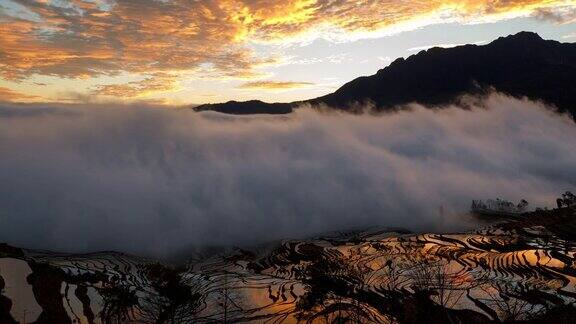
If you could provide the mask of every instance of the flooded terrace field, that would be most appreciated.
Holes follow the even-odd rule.
[[[74,255],[24,250],[4,245],[0,246],[0,322],[75,323],[180,323],[243,322],[266,323],[370,323],[463,322],[568,320],[576,315],[571,305],[576,301],[576,283],[575,246],[576,218],[574,207],[525,213],[514,220],[500,220],[471,232],[443,234],[418,234],[380,229],[335,233],[305,240],[285,241],[248,250],[239,249],[195,259],[180,266],[164,265],[155,261],[117,253],[101,253]]]

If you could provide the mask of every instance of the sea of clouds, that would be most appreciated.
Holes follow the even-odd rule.
[[[552,112],[541,104],[493,94],[484,100],[468,103],[468,109],[450,107],[440,110],[413,105],[407,110],[383,115],[330,113],[302,107],[289,116],[232,116],[209,112],[199,113],[186,109],[104,104],[80,105],[22,105],[0,104],[0,240],[17,246],[75,252],[113,250],[161,257],[204,245],[245,245],[283,238],[295,238],[321,232],[369,226],[400,227],[415,231],[458,231],[476,225],[465,215],[472,200],[501,197],[515,201],[525,198],[534,206],[551,206],[562,191],[576,189],[576,126],[570,118]]]

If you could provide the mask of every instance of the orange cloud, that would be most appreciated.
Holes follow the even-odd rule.
[[[449,21],[470,22],[501,19],[531,15],[538,11],[554,12],[575,6],[576,0],[514,0],[504,1],[482,0],[432,0],[420,1],[372,0],[350,1],[315,0],[296,0],[277,2],[262,0],[244,1],[244,7],[238,11],[238,21],[242,21],[249,32],[243,32],[249,38],[265,41],[276,41],[283,40],[287,37],[296,37],[313,33],[312,37],[318,37],[355,38],[371,33],[377,33],[389,30],[407,30],[430,24]]]
[[[82,78],[101,75],[116,75],[123,72],[134,73],[148,73],[171,71],[193,71],[204,63],[210,63],[219,71],[231,77],[247,74],[253,66],[267,62],[268,58],[257,57],[241,44],[236,44],[235,39],[241,26],[232,22],[230,14],[221,10],[216,2],[193,2],[178,0],[164,2],[153,0],[121,0],[102,5],[103,1],[96,2],[77,0],[70,0],[66,6],[55,2],[36,2],[28,0],[13,0],[38,19],[33,20],[0,12],[0,74],[4,79],[20,80],[35,74],[72,78]]]
[[[0,87],[0,101],[7,101],[14,102],[29,101],[41,99],[41,97],[33,95],[29,95],[14,91],[14,90],[4,87]]]
[[[282,42],[314,37],[353,39],[372,33],[411,29],[430,24],[447,21],[472,22],[486,20],[495,20],[524,15],[562,17],[573,12],[576,0],[434,0],[418,1],[374,0],[343,1],[323,0],[208,0],[200,1],[178,0],[163,1],[153,0],[110,0],[92,1],[84,0],[50,1],[11,0],[21,8],[11,12],[6,5],[0,4],[0,78],[17,81],[36,75],[44,75],[78,79],[124,73],[143,75],[159,73],[204,73],[203,66],[210,65],[209,73],[210,77],[247,78],[258,76],[257,67],[276,62],[274,58],[259,55],[249,48],[249,44],[255,42]],[[155,89],[154,80],[120,86],[102,86],[97,92],[110,95],[135,96],[139,90]]]
[[[305,82],[280,81],[279,81],[257,81],[253,82],[248,82],[243,84],[238,87],[240,89],[250,89],[271,90],[278,90],[299,88],[306,87],[313,85],[313,83]]]

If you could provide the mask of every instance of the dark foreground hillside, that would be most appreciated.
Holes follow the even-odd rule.
[[[494,90],[516,97],[527,97],[533,100],[541,100],[557,107],[560,112],[568,112],[576,118],[576,44],[541,39],[536,33],[522,32],[515,35],[500,38],[486,45],[468,45],[451,48],[433,48],[411,56],[406,59],[401,58],[371,76],[357,78],[344,85],[335,92],[319,98],[285,104],[268,104],[260,101],[236,102],[203,105],[194,108],[199,111],[210,110],[233,114],[249,114],[266,113],[271,114],[288,113],[302,104],[323,105],[348,111],[363,109],[365,103],[369,103],[378,111],[390,110],[397,106],[416,102],[430,106],[443,105],[453,102],[463,95],[479,95]]]
[[[308,240],[290,241],[251,250],[238,250],[191,261],[186,266],[172,267],[152,261],[118,253],[99,253],[79,255],[48,253],[0,245],[0,323],[30,322],[43,323],[99,323],[138,322],[151,323],[278,322],[327,323],[483,323],[487,322],[570,323],[576,318],[576,263],[576,217],[574,208],[564,208],[527,213],[513,219],[503,219],[495,214],[491,224],[472,232],[443,234],[413,234],[402,231],[372,230],[338,233]]]

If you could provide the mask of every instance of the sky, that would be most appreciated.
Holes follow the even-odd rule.
[[[43,0],[0,0],[0,102],[48,102],[71,103],[136,102],[170,105],[184,105],[255,99],[271,102],[286,102],[311,98],[332,92],[345,83],[359,76],[373,74],[399,57],[405,57],[434,46],[449,47],[467,43],[484,44],[496,38],[525,30],[537,32],[541,37],[566,42],[576,42],[576,0],[420,0],[416,1],[366,0],[348,1],[338,0]]]

